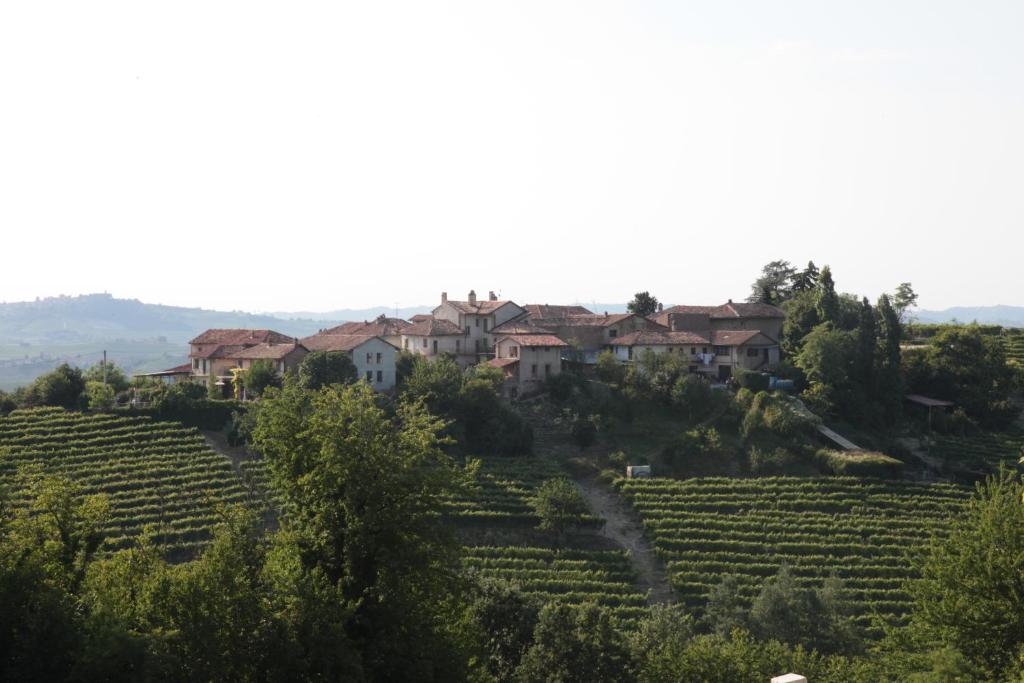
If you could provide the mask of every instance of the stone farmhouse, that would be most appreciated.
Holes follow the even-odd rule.
[[[211,377],[229,379],[233,368],[247,368],[257,361],[269,360],[280,374],[296,370],[303,357],[312,350],[349,353],[360,377],[378,391],[391,391],[396,383],[395,360],[399,349],[433,359],[449,354],[464,368],[485,362],[505,372],[507,397],[516,398],[539,392],[547,378],[561,374],[564,364],[593,365],[601,352],[610,352],[623,364],[634,363],[647,352],[682,354],[691,371],[721,382],[729,379],[736,369],[771,370],[780,360],[779,342],[785,314],[771,305],[728,302],[719,306],[672,306],[647,318],[629,313],[595,313],[579,305],[520,304],[498,298],[492,290],[484,300],[471,290],[465,300],[452,300],[443,291],[440,303],[430,314],[415,315],[409,321],[381,316],[372,321],[345,323],[299,340],[268,330],[209,330],[190,341],[190,365],[148,375],[157,379],[206,382]]]

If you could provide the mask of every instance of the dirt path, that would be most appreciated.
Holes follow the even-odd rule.
[[[641,590],[648,593],[649,604],[675,602],[675,596],[666,576],[664,566],[645,536],[640,519],[621,497],[608,489],[595,480],[580,480],[578,483],[591,508],[592,513],[607,520],[602,534],[630,551],[637,574],[637,580]]]

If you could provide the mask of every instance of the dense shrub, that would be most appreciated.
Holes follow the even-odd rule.
[[[815,453],[815,459],[828,471],[837,475],[888,478],[896,479],[902,476],[903,462],[882,453],[868,452],[845,452],[826,449],[821,449]]]
[[[786,448],[778,447],[773,449],[751,446],[749,453],[749,459],[751,471],[756,474],[762,475],[767,474],[782,474],[788,471],[796,461],[796,456]]]
[[[742,368],[738,368],[734,371],[733,376],[739,386],[748,389],[756,394],[762,391],[768,391],[770,387],[770,376],[764,373],[749,371]]]

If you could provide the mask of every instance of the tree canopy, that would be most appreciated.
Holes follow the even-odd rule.
[[[653,315],[659,310],[659,303],[657,298],[652,295],[647,291],[642,291],[635,294],[632,300],[628,303],[627,308],[628,312],[641,316],[646,317]]]

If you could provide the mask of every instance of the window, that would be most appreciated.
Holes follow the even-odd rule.
[[[422,342],[423,349],[428,347],[428,341],[425,337]]]
[[[207,364],[206,359],[202,359],[202,370],[203,374],[206,374],[207,370]]]
[[[371,352],[367,352],[366,355],[366,361],[367,365],[372,363],[373,356]]]
[[[690,354],[692,355],[696,355],[696,347],[694,346],[692,346],[690,350]]]
[[[377,351],[376,356],[376,364],[378,364],[378,365],[382,363],[382,353]]]
[[[714,351],[715,355],[722,356],[728,356],[731,354],[730,347],[726,346],[715,346]]]
[[[535,363],[531,367],[531,373],[532,377],[537,377],[537,373],[538,367]]]
[[[193,359],[193,369],[198,370],[199,366],[199,359]]]
[[[409,342],[408,338],[404,338],[403,341],[403,348],[407,350],[409,349]]]
[[[519,350],[518,346],[510,346],[510,357],[515,358],[519,356]]]
[[[438,352],[438,342],[437,340],[433,340],[432,345],[432,352],[435,354],[439,353]]]
[[[471,326],[467,325],[465,327],[465,333],[467,336],[470,335],[470,327]]]
[[[706,346],[702,347],[702,354],[707,354],[708,351]]]
[[[377,383],[382,383],[383,381],[383,373],[380,369],[377,372]]]
[[[749,357],[757,357],[759,354],[759,350],[755,348],[748,348],[746,351],[746,355]]]
[[[461,340],[457,339],[456,340],[455,344],[457,353],[461,351]]]
[[[475,343],[475,350],[478,354],[480,351],[480,340],[476,338]]]
[[[668,347],[667,350],[668,353],[673,353],[673,347]]]
[[[549,364],[545,364],[545,377],[546,377],[550,376],[551,372],[551,365]]]
[[[480,320],[479,318],[475,318],[475,326],[478,327],[480,326]]]
[[[628,359],[631,360],[633,359],[633,350],[632,346],[627,348],[628,354]]]
[[[367,382],[372,382],[373,378],[373,372],[369,370],[367,371],[366,372],[366,378]]]
[[[488,322],[490,322],[486,319],[484,319],[484,323],[483,328],[484,328],[484,332],[487,332],[488,330]]]
[[[609,329],[609,338],[616,339],[618,330],[616,328],[613,328]]]

